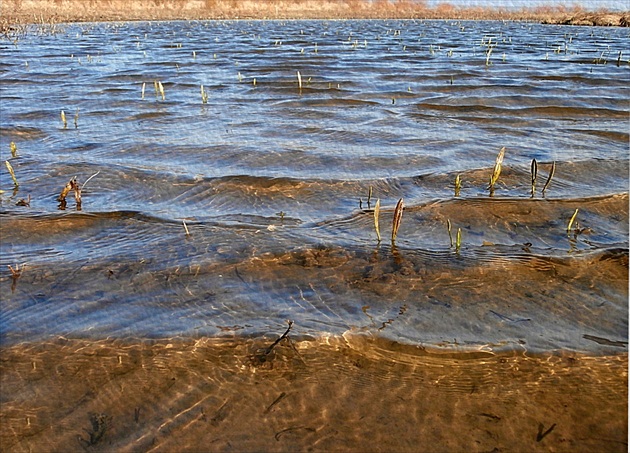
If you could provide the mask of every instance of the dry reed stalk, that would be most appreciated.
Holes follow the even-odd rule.
[[[546,182],[544,186],[543,185],[542,194],[544,198],[545,194],[545,193],[555,173],[556,163],[557,162],[553,161],[551,169]]]
[[[393,244],[396,239],[401,222],[404,208],[403,198],[400,198],[395,208],[394,213],[392,229],[392,234],[391,238]]]
[[[536,185],[538,166],[537,168],[537,163],[536,159],[533,159],[531,165],[531,197],[534,198],[535,196]]]
[[[506,148],[502,147],[497,156],[493,172],[491,176],[489,188],[491,193],[495,192],[494,191],[494,186],[498,180],[501,172],[502,162],[503,162]]]
[[[16,178],[14,170],[10,162],[9,161],[5,161],[5,165],[11,176],[15,187],[17,189],[19,186],[19,184]]]
[[[380,205],[380,199],[377,199],[374,210],[374,224],[378,242],[379,243],[381,242],[381,238],[379,225]]]

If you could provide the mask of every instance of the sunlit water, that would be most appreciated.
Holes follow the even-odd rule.
[[[344,21],[240,22],[70,24],[54,35],[35,27],[15,43],[0,42],[0,156],[11,163],[20,186],[16,190],[4,165],[1,171],[0,320],[3,401],[0,441],[14,451],[92,449],[108,451],[263,450],[490,451],[497,450],[622,451],[627,448],[628,215],[630,38],[627,29],[567,27],[491,22]],[[80,210],[71,191],[64,207],[56,199],[74,176],[83,187]],[[501,176],[491,197],[487,186],[500,148],[506,147]],[[402,197],[405,207],[395,244],[391,240],[393,208]],[[535,192],[531,197],[531,159],[539,164]],[[374,227],[374,207],[380,201],[380,243]],[[555,161],[555,173],[543,197],[542,190]],[[19,157],[11,158],[10,142],[16,143]],[[462,187],[455,197],[455,179],[459,175]]]
[[[10,141],[16,142],[19,158],[10,159],[20,184],[16,192],[4,167],[2,174],[2,342],[10,343],[54,336],[123,337],[217,336],[229,331],[248,336],[281,331],[287,318],[295,321],[295,334],[319,336],[352,332],[382,336],[406,343],[463,348],[600,351],[611,345],[583,338],[590,335],[615,342],[628,340],[628,111],[630,66],[623,52],[630,46],[628,30],[478,22],[354,21],[242,22],[73,24],[53,36],[33,30],[15,44],[2,42],[0,72],[2,106],[0,150],[4,161],[10,157]],[[74,175],[81,184],[98,173],[85,187],[80,212],[70,192],[65,210],[60,210],[57,196]],[[499,148],[506,147],[501,176],[492,199],[486,189]],[[394,248],[390,242],[393,207],[403,197],[406,209]],[[539,168],[536,196],[531,200],[530,162],[535,158]],[[380,245],[373,226],[373,207],[380,198]],[[566,227],[576,209],[581,234],[567,234]],[[451,220],[453,241],[462,228],[461,250],[456,254],[446,227]],[[27,267],[15,285],[6,265]],[[540,193],[554,161],[558,167],[543,199]],[[462,178],[460,197],[454,197],[455,176]],[[161,81],[165,98],[154,87]],[[203,104],[200,85],[209,97]],[[15,206],[30,197],[30,206]]]

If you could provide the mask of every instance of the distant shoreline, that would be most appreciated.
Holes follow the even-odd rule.
[[[236,19],[255,20],[338,19],[411,19],[486,20],[521,21],[551,24],[594,26],[628,26],[630,22],[630,11],[588,11],[580,8],[550,7],[527,8],[519,10],[471,8],[457,8],[447,3],[440,4],[433,8],[427,8],[422,1],[404,0],[271,0],[265,1],[229,0],[134,0],[130,2],[119,0],[4,0],[0,7],[0,35],[6,35],[20,25],[35,24],[53,24],[75,22],[145,21],[178,20],[232,20]]]

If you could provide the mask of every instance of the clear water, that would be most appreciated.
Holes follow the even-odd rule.
[[[404,21],[239,21],[83,24],[69,25],[54,36],[34,28],[16,43],[0,42],[1,158],[11,162],[20,185],[17,191],[4,167],[1,172],[0,339],[5,345],[57,337],[90,338],[254,337],[281,333],[291,318],[294,337],[368,336],[411,345],[462,352],[497,351],[626,353],[628,337],[628,121],[630,92],[629,35],[627,29],[570,27],[492,22]],[[64,210],[56,200],[64,186],[75,175],[81,185],[96,173],[84,188],[80,211],[70,193]],[[506,147],[501,177],[492,198],[487,188],[498,151]],[[390,241],[393,208],[401,197],[406,207],[394,247]],[[451,246],[446,221],[463,232],[460,251]],[[536,196],[531,198],[530,163],[535,157],[539,168]],[[375,200],[380,198],[380,244],[372,224]],[[543,198],[541,191],[554,161],[556,172]],[[579,233],[565,231],[576,208]],[[6,266],[26,266],[16,281]],[[463,181],[459,197],[453,196],[456,175]],[[10,158],[10,142],[16,142],[19,158]],[[165,99],[155,93],[155,81],[163,84]],[[207,91],[207,103],[202,102],[200,84]],[[30,197],[30,206],[15,205]]]

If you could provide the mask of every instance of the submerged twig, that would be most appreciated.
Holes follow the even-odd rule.
[[[267,362],[267,357],[280,342],[287,337],[291,329],[293,324],[293,320],[287,320],[288,326],[286,331],[276,340],[268,347],[262,350],[260,354],[255,355],[252,359],[255,364],[261,364]]]

